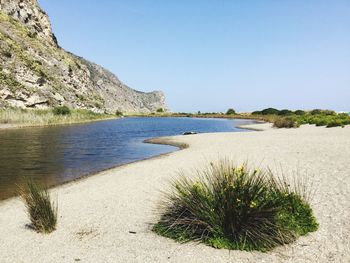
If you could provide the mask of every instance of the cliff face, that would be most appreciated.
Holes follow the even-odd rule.
[[[88,109],[98,112],[104,112],[113,113],[117,110],[124,112],[152,112],[160,108],[166,108],[164,94],[160,91],[145,93],[134,90],[125,85],[112,73],[102,67],[66,51],[58,46],[56,38],[52,32],[49,19],[45,12],[38,6],[37,0],[0,0],[0,107],[45,108],[61,105],[66,105],[73,108],[81,108]]]

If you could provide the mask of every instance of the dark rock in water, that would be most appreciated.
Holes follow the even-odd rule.
[[[192,135],[197,134],[197,132],[189,131],[188,132],[184,132],[183,135]]]

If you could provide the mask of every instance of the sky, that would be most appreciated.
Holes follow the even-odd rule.
[[[273,0],[257,1],[233,0],[97,0],[39,0],[40,5],[48,14],[60,46],[67,50],[103,66],[114,73],[126,84],[135,89],[143,91],[161,90],[165,92],[167,104],[172,111],[181,112],[218,112],[233,108],[237,111],[251,111],[270,107],[296,109],[326,108],[341,111],[350,111],[350,0],[287,0],[283,1]]]

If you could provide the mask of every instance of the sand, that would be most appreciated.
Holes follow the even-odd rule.
[[[265,131],[230,133],[203,134],[162,138],[162,142],[173,143],[189,147],[157,158],[138,162],[109,170],[81,180],[52,189],[52,195],[58,200],[59,210],[59,219],[56,232],[47,235],[37,233],[27,227],[28,221],[23,204],[17,197],[0,203],[0,262],[185,262],[309,262],[350,262],[350,127],[327,129],[323,127],[303,126],[298,129],[271,129],[268,124],[259,124],[258,128]],[[167,189],[169,180],[177,176],[180,169],[190,173],[195,169],[205,166],[208,162],[217,160],[224,157],[229,158],[239,164],[247,160],[251,166],[269,167],[278,173],[283,172],[288,177],[293,177],[295,173],[308,181],[314,194],[310,202],[320,226],[318,231],[300,238],[291,245],[277,248],[267,253],[219,250],[200,244],[180,244],[155,234],[150,230],[151,224],[157,222],[156,205],[162,197],[161,191]]]

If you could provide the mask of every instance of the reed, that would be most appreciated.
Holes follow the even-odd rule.
[[[36,183],[32,180],[28,179],[20,189],[20,194],[25,204],[32,226],[36,231],[44,233],[50,233],[56,229],[57,219],[57,205],[53,202],[52,202],[49,194],[47,190]]]

